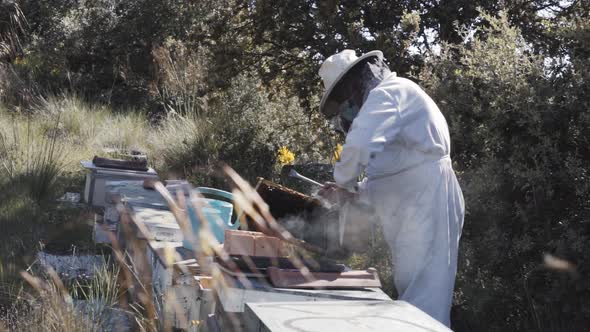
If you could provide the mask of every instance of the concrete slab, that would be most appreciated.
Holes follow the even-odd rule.
[[[246,321],[246,331],[260,332],[265,331],[272,331],[323,332],[327,331],[350,332],[370,331],[438,332],[450,332],[451,330],[407,302],[399,301],[388,302],[370,301],[340,301],[338,302],[315,302],[311,303],[291,302],[259,303],[248,303],[244,317]]]

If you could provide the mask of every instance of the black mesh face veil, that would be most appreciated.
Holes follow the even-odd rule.
[[[335,125],[336,130],[347,132],[354,118],[371,91],[387,76],[391,73],[387,65],[384,60],[378,57],[370,57],[351,68],[334,88],[325,104],[323,112]],[[355,108],[356,112],[350,110]],[[350,112],[355,113],[351,116]]]
[[[354,119],[358,113],[359,108],[346,102],[341,105],[341,110],[338,115],[334,116],[330,118],[330,122],[334,130],[343,134],[346,134],[350,128]]]
[[[341,109],[341,105],[358,94],[362,96],[361,100],[364,102],[371,90],[375,88],[383,79],[391,73],[388,66],[383,59],[376,57],[371,57],[360,62],[348,71],[344,77],[340,80],[331,92],[330,95],[326,101],[323,113],[329,118],[337,115]]]
[[[358,74],[360,77],[360,86],[362,97],[363,104],[367,98],[369,93],[382,82],[384,78],[388,76],[391,72],[389,68],[382,58],[374,57],[375,58],[370,58],[364,63],[360,69]]]

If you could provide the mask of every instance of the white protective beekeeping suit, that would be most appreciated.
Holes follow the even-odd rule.
[[[462,193],[451,164],[449,131],[445,118],[430,97],[415,83],[390,73],[377,87],[371,90],[347,134],[340,161],[336,165],[334,175],[336,183],[343,188],[353,188],[363,169],[367,175],[360,188],[360,195],[372,204],[382,224],[385,238],[391,249],[394,268],[394,282],[401,300],[409,302],[446,325],[450,326],[450,311],[457,265],[458,246],[464,218],[464,203]]]

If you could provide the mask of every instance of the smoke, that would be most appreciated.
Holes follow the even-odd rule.
[[[329,209],[325,207],[316,208],[309,212],[305,212],[295,215],[290,215],[276,220],[290,232],[293,236],[325,250],[327,256],[335,258],[342,258],[347,257],[353,252],[366,252],[374,240],[374,228],[376,224],[376,218],[370,206],[359,202],[353,202],[344,207],[333,206]]]
[[[279,223],[283,225],[293,236],[301,239],[303,237],[306,226],[306,222],[302,215],[291,215],[284,218],[278,220]]]

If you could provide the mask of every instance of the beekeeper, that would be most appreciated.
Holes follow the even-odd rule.
[[[332,122],[335,128],[346,135],[339,162],[335,164],[334,174],[335,184],[329,182],[319,194],[326,196],[350,196],[357,192],[361,199],[366,199],[373,207],[382,224],[385,238],[391,250],[395,285],[400,299],[411,303],[447,326],[450,326],[450,312],[457,266],[458,249],[464,218],[464,200],[452,167],[449,130],[445,119],[436,104],[417,84],[390,71],[380,51],[373,51],[357,57],[354,50],[345,50],[326,59],[318,70],[326,89],[319,108]],[[363,182],[358,182],[364,172]]]

